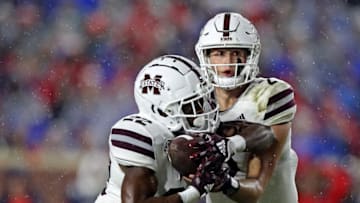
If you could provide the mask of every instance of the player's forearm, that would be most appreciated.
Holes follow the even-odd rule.
[[[148,197],[142,200],[140,200],[132,202],[130,203],[139,203],[137,202],[146,203],[195,203],[199,202],[200,198],[200,194],[198,190],[194,187],[193,186],[189,186],[184,190],[180,192],[174,193],[170,195],[166,196],[154,197]],[[126,202],[129,203],[131,202]]]
[[[126,199],[123,195],[122,202],[127,203],[196,203],[200,200],[200,196],[198,192],[196,191],[195,190],[195,194],[190,190],[184,190],[184,191],[176,193],[166,196],[162,196],[154,197],[154,196],[142,198],[141,197],[139,198],[134,197]]]
[[[142,167],[128,167],[119,165],[120,167],[126,174],[122,184],[121,193],[121,202],[124,203],[183,203],[179,193],[169,193],[172,195],[160,196],[155,196],[157,191],[158,185],[158,181],[153,170]]]
[[[137,197],[129,197],[127,198],[123,196],[122,198],[122,202],[125,203],[183,203],[181,198],[179,194],[178,193],[167,196],[151,197],[139,198],[139,196]]]
[[[257,201],[263,193],[266,186],[272,175],[278,156],[274,156],[275,145],[265,153],[260,154],[260,157],[255,156],[249,161],[248,174],[247,173],[248,178],[238,181],[239,186],[237,191],[232,195],[228,195],[232,200],[239,202],[248,202],[252,203],[252,202],[256,203]]]
[[[263,193],[264,189],[257,179],[245,179],[239,181],[239,189],[233,194],[229,196],[231,199],[237,202],[239,202],[256,203],[259,198]]]
[[[169,196],[163,197],[151,197],[141,201],[138,203],[142,202],[140,203],[183,203],[179,195],[178,194],[174,194]]]

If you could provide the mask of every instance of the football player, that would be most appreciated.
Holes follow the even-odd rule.
[[[261,48],[258,32],[251,22],[238,13],[227,12],[218,14],[209,20],[202,29],[195,49],[202,69],[215,88],[215,96],[219,106],[221,123],[232,125],[240,124],[244,121],[263,124],[271,127],[275,137],[275,142],[264,152],[256,153],[244,152],[233,155],[229,162],[231,170],[236,172],[231,174],[231,184],[226,184],[227,188],[222,189],[222,192],[214,192],[207,195],[207,203],[213,203],[220,202],[224,203],[231,202],[262,202],[292,203],[299,202],[295,182],[295,176],[298,159],[296,154],[291,148],[291,125],[296,109],[293,88],[286,82],[276,78],[257,77],[259,71],[258,64]]]
[[[205,179],[200,170],[196,180],[187,184],[182,180],[179,174],[171,165],[166,153],[168,141],[177,135],[187,133],[214,132],[218,125],[218,107],[211,97],[214,87],[204,80],[197,65],[188,59],[177,55],[166,55],[155,59],[149,63],[138,73],[134,86],[134,94],[139,113],[126,116],[114,124],[111,129],[109,139],[109,154],[110,158],[109,177],[105,188],[97,198],[96,203],[151,203],[160,203],[165,202],[180,203],[197,202],[202,194],[206,192],[209,185],[213,184],[213,180]],[[195,121],[200,118],[201,122]]]

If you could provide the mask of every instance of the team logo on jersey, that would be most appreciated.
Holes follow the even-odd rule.
[[[144,79],[142,80],[140,84],[140,88],[142,88],[142,93],[147,94],[149,90],[150,91],[153,90],[153,94],[156,95],[160,95],[160,90],[163,90],[165,85],[166,84],[162,81],[161,80],[162,76],[160,75],[155,75],[154,79],[153,77],[152,79],[149,74],[145,74]]]

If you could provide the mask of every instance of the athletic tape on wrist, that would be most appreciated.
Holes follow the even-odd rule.
[[[194,187],[193,186],[189,186],[183,191],[178,193],[180,197],[181,198],[183,203],[191,203],[195,201],[198,201],[200,198],[200,194],[198,190]]]
[[[230,149],[232,153],[236,153],[243,152],[246,148],[246,141],[242,136],[238,135],[233,135],[235,136],[228,137]]]

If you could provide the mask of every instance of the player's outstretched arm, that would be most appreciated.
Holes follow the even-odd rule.
[[[121,169],[124,171],[125,175],[121,190],[121,199],[123,203],[182,203],[182,201],[179,194],[175,194],[168,196],[158,197],[154,197],[156,192],[158,183],[153,170],[147,168],[141,167],[129,167],[121,166]]]
[[[279,160],[283,147],[285,143],[291,127],[291,122],[283,124],[271,126],[273,132],[275,136],[275,140],[270,147],[266,150],[257,154],[260,160],[261,165],[254,167],[249,167],[248,173],[255,173],[251,170],[259,170],[258,176],[241,180],[237,183],[240,183],[234,188],[230,188],[234,192],[228,195],[232,200],[239,202],[257,202],[257,201],[263,193],[265,188],[271,177],[278,160]],[[222,189],[226,191],[226,188]]]
[[[231,121],[227,122],[222,122],[219,127],[217,131],[218,134],[224,137],[226,137],[231,141],[240,145],[239,138],[240,137],[244,138],[245,144],[244,148],[237,147],[241,149],[233,151],[236,153],[237,151],[242,152],[245,147],[247,151],[256,152],[267,150],[271,146],[275,139],[273,131],[271,127],[256,123],[253,123],[245,121]]]

